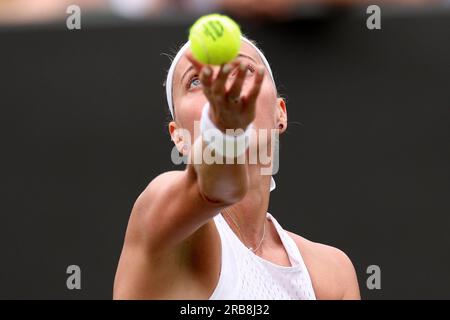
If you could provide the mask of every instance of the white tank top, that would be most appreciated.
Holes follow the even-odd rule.
[[[272,221],[277,231],[290,260],[291,267],[281,266],[264,259],[255,254],[243,244],[220,213],[213,218],[220,235],[222,252],[221,257],[221,270],[218,284],[209,299],[213,300],[260,300],[312,300],[316,299],[309,274],[297,245],[271,214],[267,212],[267,218]]]

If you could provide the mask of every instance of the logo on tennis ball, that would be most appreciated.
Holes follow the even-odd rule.
[[[199,18],[191,27],[189,33],[190,46],[194,57],[199,61],[205,64],[209,64],[218,65],[226,63],[234,59],[239,53],[241,42],[241,32],[238,24],[228,17],[220,14],[211,14]]]
[[[224,28],[220,21],[217,20],[213,20],[204,25],[204,33],[207,37],[211,37],[213,41],[216,41],[216,39],[222,37],[224,33]]]

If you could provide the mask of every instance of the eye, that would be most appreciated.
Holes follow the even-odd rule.
[[[250,72],[249,71],[246,75],[247,77],[254,73],[255,69],[255,67],[251,64],[250,63],[247,67],[247,68]],[[236,67],[233,71],[231,75],[233,78],[233,76],[237,76],[239,69],[239,67]]]
[[[196,86],[201,85],[201,82],[198,76],[199,75],[194,74],[194,75],[190,77],[186,84],[186,87],[188,90],[192,88],[192,85]]]
[[[255,69],[255,67],[251,64],[248,65],[248,70],[250,70],[250,73],[254,73]]]

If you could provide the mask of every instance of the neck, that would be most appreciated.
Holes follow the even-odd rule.
[[[222,211],[224,217],[232,229],[241,240],[245,246],[256,249],[259,245],[263,236],[264,230],[264,225],[267,221],[266,216],[268,208],[270,192],[269,192],[271,176],[262,176],[259,174],[250,174],[250,180],[249,189],[245,197],[239,202],[223,210]],[[265,237],[268,237],[268,226],[266,225]]]

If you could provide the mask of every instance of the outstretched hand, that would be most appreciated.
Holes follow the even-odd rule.
[[[198,73],[202,85],[202,89],[210,105],[210,112],[209,116],[216,126],[223,132],[227,129],[241,129],[245,130],[250,123],[255,119],[255,113],[256,101],[261,89],[265,73],[265,67],[262,65],[258,65],[255,71],[248,71],[248,65],[243,62],[236,60],[226,64],[222,64],[215,78],[211,66],[203,64],[195,59],[189,51],[186,56]],[[248,93],[244,94],[242,92],[243,85],[248,72],[254,72],[254,81]],[[237,68],[237,75],[229,90],[225,89],[228,78]]]

